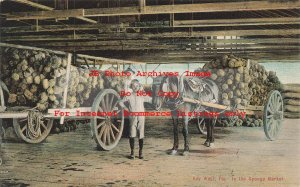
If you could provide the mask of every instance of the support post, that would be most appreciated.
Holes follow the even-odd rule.
[[[71,63],[72,59],[72,55],[73,54],[69,53],[67,55],[67,66],[66,79],[66,83],[67,83],[64,89],[63,98],[63,108],[67,108],[66,107],[67,102],[68,90],[70,75]],[[64,122],[64,117],[63,115],[60,119],[60,124],[63,124]]]
[[[145,11],[146,1],[144,0],[139,0],[139,11],[142,13],[146,12]]]

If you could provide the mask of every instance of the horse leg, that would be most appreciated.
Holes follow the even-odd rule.
[[[172,111],[173,128],[173,132],[174,138],[173,148],[171,150],[171,155],[175,155],[177,153],[179,144],[178,129],[178,122],[179,124],[178,119],[177,113],[176,111]]]
[[[212,120],[211,129],[211,133],[209,141],[210,141],[210,147],[212,147],[213,149],[214,145],[214,139],[215,141],[214,136],[214,129],[217,119],[218,118],[213,118]]]
[[[188,116],[185,116],[183,119],[183,127],[182,131],[184,139],[184,150],[183,154],[184,156],[188,154],[189,150],[189,140],[188,125]]]
[[[210,138],[211,130],[210,126],[212,126],[210,124],[211,120],[209,119],[205,119],[205,124],[207,131],[207,135],[206,140],[204,144],[205,146],[209,147],[210,145]]]

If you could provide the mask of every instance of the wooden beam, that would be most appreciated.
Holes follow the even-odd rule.
[[[127,64],[145,64],[142,62],[132,61],[115,59],[111,58],[100,57],[88,55],[82,54],[78,54],[76,55],[79,60],[82,59],[95,60],[100,61],[104,61],[101,63],[110,64],[114,63]],[[44,51],[57,54],[66,56],[67,55],[71,55],[67,53],[62,51],[52,50],[47,49],[28,46],[11,44],[5,43],[0,43],[0,48],[3,47],[9,47],[14,48],[31,50],[40,51]]]
[[[208,27],[231,26],[239,26],[258,25],[256,26],[263,25],[271,25],[294,24],[300,24],[300,18],[296,17],[282,17],[280,18],[256,18],[234,19],[226,19],[204,20],[180,20],[174,21],[174,23],[171,27],[170,25],[161,27],[156,25],[142,26],[143,27],[135,26],[129,26],[129,23],[115,24],[96,24],[90,25],[86,24],[82,25],[40,25],[38,31],[37,31],[35,26],[6,27],[1,27],[0,30],[3,33],[13,33],[36,32],[63,31],[78,30],[100,30],[98,29],[109,31],[109,30],[139,28],[161,28],[184,27]],[[85,19],[87,18],[82,18]]]
[[[124,45],[114,46],[116,45],[110,46],[84,46],[80,45],[72,46],[53,46],[33,44],[33,46],[45,48],[48,48],[60,50],[71,52],[72,51],[104,51],[108,50],[121,51],[129,50],[130,51],[134,51],[153,50],[170,50],[170,46],[160,45],[152,45],[148,46],[142,45]],[[175,49],[176,46],[172,47]]]
[[[145,64],[142,62],[133,61],[123,60],[110,58],[100,57],[93,56],[81,54],[78,54],[77,57],[84,59],[90,59],[94,60],[101,61],[105,64],[116,64],[114,63],[121,64]]]
[[[51,11],[55,9],[54,8],[47,6],[37,3],[27,0],[11,0],[18,3],[19,3],[28,5],[32,7],[38,8],[39,9]],[[96,23],[98,22],[96,21],[95,20],[83,17],[74,17],[80,20],[95,24]]]
[[[84,12],[86,16],[106,16],[127,15],[151,14],[162,14],[181,13],[185,13],[208,12],[221,12],[244,11],[252,11],[263,10],[286,9],[291,9],[300,8],[300,4],[299,1],[293,2],[289,1],[284,3],[279,3],[267,1],[250,1],[246,2],[241,2],[219,3],[206,3],[190,4],[170,5],[166,5],[146,6],[144,12],[139,12],[137,7],[122,7],[118,8],[96,9],[98,8],[92,9],[88,9]]]
[[[216,55],[211,55],[209,56],[198,56],[198,58],[192,57],[186,57],[178,58],[180,57],[172,58],[159,58],[157,59],[149,57],[141,57],[133,60],[140,60],[148,64],[174,64],[193,63],[206,63],[202,61],[210,61],[215,58],[216,58]],[[275,61],[282,60],[291,60],[295,61],[299,60],[299,56],[295,55],[286,57],[282,55],[280,56],[274,56],[273,54],[269,53],[262,53],[256,52],[258,53],[246,54],[241,54],[243,55],[236,54],[234,54],[243,58],[247,58],[260,61],[261,60],[266,60],[264,61],[271,60],[277,60]]]
[[[70,41],[64,42],[26,42],[26,45],[33,46],[31,45],[50,46],[70,46],[74,47],[81,46],[87,46],[85,47],[92,46],[103,46],[101,47],[110,46],[136,46],[163,45],[171,45],[173,44],[161,43],[157,40],[114,40],[110,40],[108,41],[78,41],[68,42]]]
[[[258,25],[256,26],[263,25],[272,25],[293,24],[299,24],[300,22],[300,18],[290,17],[286,17],[282,18],[255,18],[235,19],[226,19],[206,20],[178,20],[174,21],[174,27],[211,27],[228,26],[226,27],[233,26],[243,26]]]
[[[115,41],[98,41],[76,42],[27,42],[26,45],[32,46],[55,47],[72,47],[76,48],[81,47],[79,48],[86,47],[96,47],[100,49],[110,48],[115,48],[115,50],[124,50],[138,47],[142,50],[145,48],[149,49],[153,49],[153,47],[158,47],[159,49],[180,50],[212,50],[223,49],[221,48],[227,49],[232,48],[233,50],[238,48],[239,49],[245,48],[249,49],[256,48],[262,49],[269,48],[267,49],[273,48],[277,48],[279,47],[283,49],[300,49],[299,43],[279,43],[267,44],[245,43],[230,43],[226,44],[220,43],[216,45],[211,45],[208,43],[200,43],[196,45],[188,45],[185,43],[179,43],[181,42],[175,43],[169,43],[161,42],[157,40],[130,40],[128,41],[124,40],[119,41],[117,40]]]
[[[61,55],[65,55],[68,54],[62,51],[52,50],[40,48],[28,46],[18,45],[14,44],[4,43],[0,42],[0,47],[8,47],[13,48],[24,49],[31,50],[40,51],[44,51],[57,54]]]
[[[282,3],[278,2],[262,1],[248,1],[246,2],[238,2],[216,3],[209,3],[187,4],[171,5],[167,5],[145,6],[144,11],[140,11],[140,6],[128,7],[106,8],[80,9],[66,10],[54,10],[46,12],[45,11],[33,12],[18,12],[7,14],[7,20],[15,20],[38,19],[58,18],[63,17],[87,17],[110,16],[133,15],[156,14],[186,13],[207,12],[223,12],[244,11],[248,11],[288,9],[295,9],[300,8],[300,1],[290,1]]]
[[[218,44],[222,43],[224,44],[231,43],[229,44],[239,43],[243,44],[248,43],[265,44],[278,44],[279,39],[280,41],[280,43],[283,44],[299,44],[300,42],[298,39],[299,38],[288,38],[284,37],[284,38],[277,37],[275,38],[250,38],[232,39],[209,39],[205,40],[205,43],[212,44]],[[192,42],[195,43],[195,42],[196,41]]]
[[[198,53],[194,54],[189,54],[185,53],[176,55],[177,56],[172,56],[166,53],[154,52],[156,53],[148,53],[141,55],[133,55],[126,57],[127,56],[123,57],[123,58],[127,59],[140,61],[154,64],[157,63],[171,63],[169,64],[178,63],[203,63],[203,61],[209,61],[219,56],[227,54],[231,54],[233,53],[222,53],[202,54]],[[289,53],[289,55],[283,53],[287,53],[285,52],[271,52],[255,51],[251,51],[253,52],[243,53],[235,52],[234,54],[240,57],[245,58],[249,58],[255,60],[261,60],[259,61],[266,60],[296,60],[296,62],[300,60],[299,54],[297,52],[291,53]]]
[[[77,19],[87,22],[94,24],[97,24],[98,22],[92,19],[84,17],[74,17]]]
[[[59,10],[43,11],[25,12],[15,12],[10,14],[6,14],[7,18],[7,20],[16,20],[16,21],[20,20],[39,19],[49,19],[51,18],[56,19],[60,18],[77,17],[83,17],[84,15],[84,9],[72,9],[70,10]]]
[[[176,46],[158,45],[151,45],[147,46],[143,45],[132,45],[114,46],[116,45],[110,46],[86,46],[82,45],[70,46],[49,46],[41,44],[31,44],[37,47],[47,48],[56,49],[54,50],[75,51],[109,51],[107,50],[114,51],[145,51],[149,50],[158,51],[188,51],[202,53],[215,53],[224,52],[228,53],[233,52],[240,52],[245,53],[251,51],[272,51],[270,52],[279,51],[291,52],[294,51],[299,51],[299,47],[298,45],[294,46],[280,46],[282,45],[274,46],[267,46],[255,45],[245,46],[245,45],[239,48],[201,48],[198,50],[193,49],[191,50],[186,50],[186,48]]]
[[[125,28],[129,27],[129,24],[112,25],[112,24],[82,24],[78,25],[40,25],[38,31],[36,31],[36,27],[34,26],[29,26],[9,27],[1,27],[0,30],[1,33],[19,33],[38,32],[51,32],[64,31],[68,31],[79,30],[77,31],[86,30],[98,30],[100,29],[105,31],[109,29]]]
[[[139,8],[140,12],[144,12],[145,11],[146,1],[147,0],[139,0]]]
[[[264,30],[232,30],[210,31],[194,31],[193,33],[185,32],[175,32],[153,33],[119,33],[97,34],[77,34],[74,38],[74,35],[31,35],[9,36],[2,36],[0,39],[2,41],[49,41],[78,40],[105,40],[109,38],[110,40],[119,39],[149,39],[153,38],[154,39],[163,38],[167,39],[168,38],[195,38],[211,36],[277,36],[281,37],[286,36],[290,37],[293,35],[300,35],[300,29],[266,29]]]
[[[211,43],[210,44],[208,40],[207,43],[202,43],[189,40],[185,41],[185,40],[176,41],[166,40],[121,40],[97,41],[68,41],[64,42],[50,41],[46,42],[38,41],[22,42],[23,45],[32,46],[36,46],[48,48],[48,47],[57,48],[59,47],[72,48],[75,50],[79,48],[93,49],[104,50],[113,50],[117,51],[124,50],[138,50],[142,51],[146,49],[157,50],[155,49],[168,50],[187,50],[196,51],[203,50],[201,51],[209,50],[213,51],[219,48],[233,48],[233,50],[237,48],[247,48],[252,47],[269,48],[281,46],[282,49],[288,48],[291,49],[299,49],[299,41],[296,39],[287,39],[275,38],[273,39],[268,39],[246,40],[248,39],[240,40],[235,40],[234,39],[235,43],[230,43],[230,41],[222,40],[218,43]],[[278,44],[278,40],[286,41],[279,44]],[[21,42],[14,42],[19,44]]]
[[[55,9],[51,7],[50,7],[37,3],[27,0],[11,0],[11,1],[23,4],[36,8],[44,10],[50,10],[48,11]]]

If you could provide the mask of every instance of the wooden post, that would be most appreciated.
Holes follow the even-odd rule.
[[[37,18],[36,20],[36,30],[38,33],[39,29],[39,23]]]
[[[147,64],[145,64],[145,70],[147,73]],[[148,81],[147,82],[148,78],[148,76],[144,78],[146,78],[146,85]]]
[[[171,14],[170,15],[170,20],[169,25],[170,27],[174,27],[174,13],[173,13]]]
[[[145,12],[145,8],[146,4],[145,0],[139,0],[139,10],[142,14],[143,13]]]
[[[66,107],[67,102],[68,90],[70,75],[71,63],[72,59],[72,55],[73,54],[69,53],[67,55],[67,65],[66,80],[67,85],[65,86],[63,96],[63,108],[67,108]],[[64,122],[64,117],[63,115],[60,119],[60,124],[63,124]]]
[[[121,64],[117,63],[117,71],[120,72],[120,65]]]

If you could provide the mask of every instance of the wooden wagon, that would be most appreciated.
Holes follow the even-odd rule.
[[[278,90],[273,90],[268,94],[268,98],[264,106],[256,106],[250,105],[246,107],[239,108],[235,108],[238,110],[242,112],[246,112],[247,115],[257,115],[262,117],[264,130],[266,137],[269,140],[275,140],[278,136],[282,125],[284,113],[283,108],[283,100],[281,94]],[[221,110],[232,110],[230,107],[223,105],[213,103],[205,102],[189,98],[183,98],[183,101],[192,103]],[[197,120],[197,127],[200,132],[200,133],[204,134],[206,133],[204,129],[205,127],[204,118],[200,118],[198,115]]]
[[[117,145],[122,135],[124,124],[124,120],[123,109],[118,104],[120,96],[114,89],[103,89],[98,93],[90,107],[66,108],[67,105],[68,85],[64,87],[63,98],[63,108],[49,108],[45,113],[25,106],[11,107],[7,107],[5,103],[4,92],[0,85],[0,129],[2,126],[3,119],[13,119],[13,127],[18,137],[28,143],[39,143],[46,139],[50,132],[53,125],[54,119],[59,119],[61,125],[66,119],[79,120],[89,120],[93,137],[100,148],[104,150],[111,150]],[[66,77],[66,82],[68,82],[70,75],[70,68],[71,64],[78,64],[82,63],[87,66],[93,66],[94,68],[98,65],[99,70],[103,64],[112,64],[117,65],[117,70],[120,70],[121,65],[128,64],[137,63],[139,62],[126,61],[114,59],[110,59],[85,55],[74,54],[32,47],[0,43],[0,47],[5,47],[30,50],[45,51],[55,54],[64,56],[67,60]],[[118,115],[104,115],[106,116],[92,115],[99,111],[106,113],[114,113]],[[90,113],[90,116],[78,116],[77,111]],[[68,111],[68,115],[58,115],[54,113],[59,110],[60,114],[64,114]],[[76,63],[71,61],[75,59]]]

